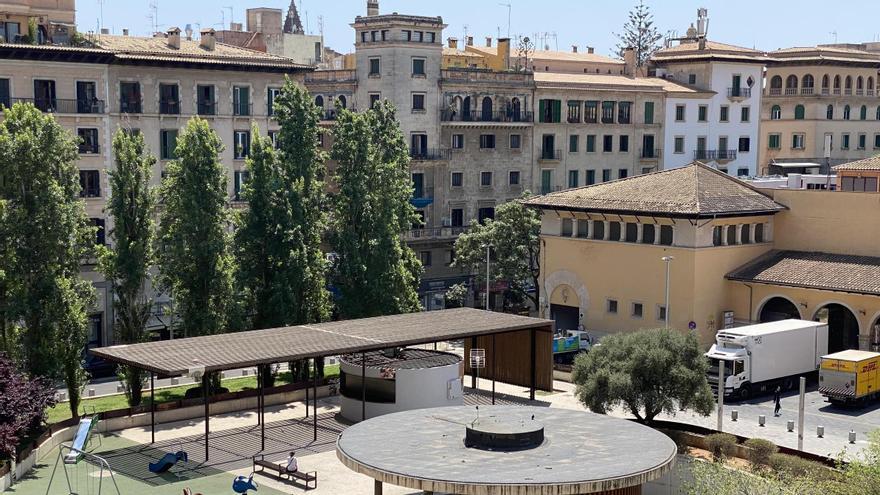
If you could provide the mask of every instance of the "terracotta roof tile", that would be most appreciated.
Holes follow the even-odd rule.
[[[766,59],[766,55],[763,51],[728,44],[707,40],[705,43],[705,49],[700,50],[698,42],[681,43],[667,48],[663,48],[659,50],[652,55],[652,60],[660,61],[682,59],[688,59],[708,57],[737,59],[748,58],[758,60],[762,60]]]
[[[876,155],[876,156],[831,167],[833,171],[854,171],[865,170],[880,171],[880,155]]]
[[[733,280],[796,287],[845,292],[880,296],[880,257],[874,257],[814,252],[786,251],[774,250],[727,274],[726,279]]]
[[[558,209],[628,214],[651,214],[692,217],[730,216],[750,214],[773,213],[787,208],[755,188],[735,178],[699,162],[695,162],[688,166],[641,175],[599,184],[549,194],[528,199],[524,204],[548,210]]]

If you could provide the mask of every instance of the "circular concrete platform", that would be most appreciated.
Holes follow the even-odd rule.
[[[350,469],[385,483],[431,492],[442,492],[466,495],[566,495],[609,492],[641,485],[662,476],[673,467],[676,453],[674,441],[652,429],[632,422],[576,410],[510,406],[481,406],[479,410],[466,406],[417,410],[391,414],[368,420],[345,430],[337,440],[337,457]],[[495,451],[465,447],[465,430],[477,420],[488,423],[499,417],[521,419],[524,424],[533,421],[544,425],[544,441],[534,448],[512,451]]]

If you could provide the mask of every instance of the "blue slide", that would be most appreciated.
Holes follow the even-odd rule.
[[[149,463],[149,471],[157,474],[166,472],[179,461],[187,462],[188,458],[187,453],[183,451],[179,451],[176,453],[167,453],[160,459],[154,463]]]

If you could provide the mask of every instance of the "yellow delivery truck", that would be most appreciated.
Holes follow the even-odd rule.
[[[821,357],[819,384],[820,393],[836,404],[849,404],[868,401],[878,396],[880,392],[880,353],[855,350],[847,350]]]

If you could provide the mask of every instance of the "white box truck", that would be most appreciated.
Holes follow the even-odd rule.
[[[784,390],[790,390],[795,387],[800,376],[811,378],[817,375],[822,356],[828,353],[828,329],[827,324],[812,321],[790,319],[721,330],[716,334],[716,342],[706,354],[710,361],[708,381],[717,394],[719,365],[724,364],[724,395],[744,400],[755,394],[773,390],[778,385]]]

